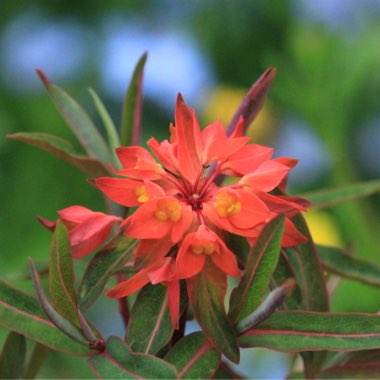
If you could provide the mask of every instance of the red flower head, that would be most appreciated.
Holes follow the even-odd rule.
[[[87,208],[80,206],[71,206],[57,212],[62,222],[67,228],[69,232],[69,237],[71,248],[73,258],[79,259],[91,253],[103,243],[107,239],[114,224],[121,221],[121,218],[104,214],[100,212],[95,212]],[[51,222],[39,217],[39,221],[47,228],[54,230],[55,228],[56,222]]]
[[[223,239],[224,231],[245,237],[252,246],[266,224],[279,214],[287,215],[283,245],[293,245],[305,241],[304,236],[296,230],[290,218],[306,208],[307,202],[299,198],[273,195],[269,192],[279,187],[283,190],[289,172],[296,161],[286,158],[272,159],[272,149],[254,144],[247,144],[249,138],[242,136],[242,119],[237,125],[231,136],[227,136],[221,122],[215,122],[201,130],[194,112],[186,106],[180,94],[176,102],[175,125],[170,126],[171,138],[160,143],[152,137],[147,144],[162,164],[157,163],[149,152],[138,146],[118,148],[116,152],[123,166],[116,174],[126,178],[96,178],[96,185],[112,200],[128,207],[139,207],[124,223],[126,236],[141,240],[135,255],[135,269],[141,270],[132,279],[120,284],[109,292],[110,297],[122,297],[136,290],[136,281],[140,279],[138,288],[152,280],[151,273],[170,259],[170,277],[165,270],[164,281],[169,282],[192,277],[207,267],[212,267],[232,276],[239,276],[239,271],[234,254],[227,247]],[[217,178],[230,174],[237,179],[228,186],[219,187]],[[206,260],[212,260],[215,265],[205,266]],[[173,302],[172,309],[176,309],[177,301]]]

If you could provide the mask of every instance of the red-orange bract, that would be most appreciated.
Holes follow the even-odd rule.
[[[293,225],[290,218],[307,208],[307,202],[300,198],[274,195],[269,192],[278,187],[284,190],[287,175],[297,161],[287,158],[272,159],[273,149],[255,144],[248,144],[249,138],[243,136],[242,119],[236,126],[231,136],[227,136],[221,122],[215,122],[201,130],[193,110],[187,107],[181,95],[177,99],[175,115],[175,126],[170,125],[170,141],[159,142],[152,137],[147,144],[160,163],[144,148],[135,146],[118,148],[116,152],[123,168],[114,172],[120,177],[95,179],[96,185],[113,201],[128,207],[138,207],[136,211],[122,223],[126,235],[141,240],[134,257],[135,276],[121,283],[108,292],[108,297],[119,298],[131,294],[149,282],[153,284],[162,283],[168,285],[168,299],[173,325],[178,327],[179,309],[179,281],[196,275],[207,267],[235,277],[241,276],[235,255],[226,245],[224,239],[226,232],[245,237],[252,247],[264,226],[279,214],[286,215],[285,231],[282,243],[283,247],[303,243],[306,239]],[[217,186],[217,177],[230,175],[235,179],[231,185]],[[210,259],[214,265],[204,265]]]
[[[76,259],[83,258],[91,253],[105,242],[115,224],[122,221],[122,218],[110,215],[99,212],[95,212],[82,206],[74,205],[58,211],[59,219],[66,227],[68,230],[72,256]],[[56,223],[40,217],[38,218],[41,224],[45,227],[51,230],[55,229]]]

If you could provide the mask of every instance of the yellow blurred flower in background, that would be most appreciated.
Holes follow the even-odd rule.
[[[337,224],[333,217],[328,213],[324,211],[317,211],[309,210],[305,215],[306,220],[315,244],[339,247],[344,247],[341,237]]]
[[[240,88],[222,85],[218,85],[208,98],[208,102],[205,108],[204,114],[205,124],[209,123],[215,120],[220,120],[225,127],[226,127],[245,96],[248,90]],[[255,143],[265,144],[272,140],[277,128],[277,121],[270,102],[266,101],[265,105],[256,118],[249,127],[247,134],[248,136],[252,137]]]

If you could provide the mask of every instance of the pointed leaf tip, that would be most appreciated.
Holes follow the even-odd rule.
[[[227,135],[230,136],[233,132],[238,121],[242,116],[244,120],[244,130],[245,132],[252,121],[253,121],[262,108],[265,100],[270,88],[272,82],[275,76],[276,72],[275,68],[270,67],[255,81],[242,101],[239,107],[233,116],[227,128]]]
[[[121,119],[121,130],[120,137],[121,145],[125,146],[138,145],[141,132],[142,92],[142,86],[144,69],[147,58],[147,54],[145,51],[139,59],[134,69],[131,80],[124,98]]]
[[[39,77],[46,87],[47,86],[51,83],[50,82],[48,78],[44,72],[40,69],[36,69],[36,72]]]
[[[38,300],[43,311],[53,324],[65,334],[77,342],[87,346],[88,342],[86,338],[82,335],[79,329],[55,310],[48,300],[44,291],[42,287],[38,273],[33,262],[32,258],[29,257],[29,264],[33,282],[37,295]]]

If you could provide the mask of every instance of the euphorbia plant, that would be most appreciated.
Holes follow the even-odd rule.
[[[159,143],[153,136],[148,142],[149,151],[139,145],[144,55],[137,65],[125,99],[120,134],[115,128],[104,106],[95,93],[91,93],[108,135],[108,142],[103,138],[87,115],[70,96],[39,73],[54,103],[85,149],[87,155],[77,155],[61,138],[43,133],[17,133],[8,137],[30,143],[68,162],[90,175],[89,181],[105,195],[105,211],[93,211],[81,205],[74,205],[58,211],[58,219],[53,222],[39,216],[41,224],[53,231],[49,267],[49,297],[40,282],[40,275],[31,260],[30,266],[37,297],[24,293],[5,282],[0,282],[0,323],[11,330],[0,359],[0,375],[4,377],[25,376],[29,378],[36,374],[38,353],[42,346],[85,358],[98,378],[233,378],[237,375],[229,368],[228,360],[239,363],[239,347],[262,347],[302,355],[304,377],[373,377],[378,375],[380,339],[380,316],[370,314],[330,313],[325,270],[379,286],[380,269],[335,248],[315,246],[301,213],[311,206],[322,207],[379,191],[379,182],[370,182],[303,196],[286,195],[287,176],[298,161],[287,157],[274,158],[272,149],[251,142],[245,135],[246,129],[261,108],[275,74],[275,69],[268,69],[253,85],[226,129],[219,121],[201,128],[195,113],[179,94],[176,102],[174,124],[169,125],[170,139]],[[86,316],[86,312],[104,292],[117,303],[127,331],[121,337],[103,337]],[[92,255],[77,287],[74,274],[75,262]],[[36,342],[30,361],[25,363],[25,337]],[[186,322],[194,318],[200,327],[198,332],[186,334]],[[326,351],[350,351],[350,354],[326,355]],[[7,355],[10,348],[19,350],[20,355]],[[232,290],[226,301],[227,287]]]

